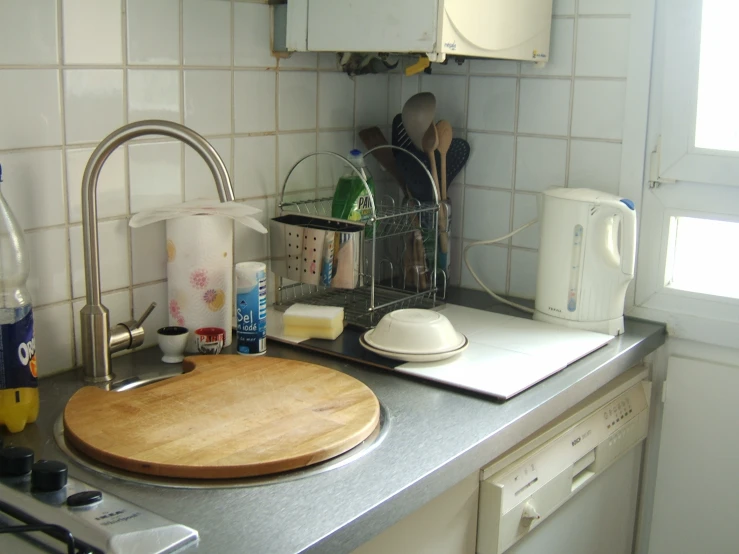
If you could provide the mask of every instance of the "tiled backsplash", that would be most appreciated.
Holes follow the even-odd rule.
[[[526,62],[473,60],[457,66],[452,60],[445,66],[432,65],[432,73],[402,79],[400,92],[391,85],[391,102],[398,95],[400,104],[418,91],[432,91],[437,99],[437,118],[449,119],[457,135],[468,139],[472,151],[469,163],[450,189],[453,208],[451,281],[465,287],[479,288],[460,258],[462,246],[474,241],[502,236],[537,217],[536,194],[550,186],[589,187],[618,194],[620,178],[622,129],[625,101],[630,32],[630,0],[555,0],[550,61],[543,69]],[[470,261],[487,286],[496,291],[533,299],[535,292],[539,225],[532,227],[497,245],[481,246],[470,251]]]
[[[336,71],[334,55],[301,54],[278,62],[270,53],[270,8],[266,4],[225,0],[1,0],[0,5],[0,158],[4,171],[3,192],[25,230],[31,262],[30,288],[34,301],[39,368],[42,375],[79,364],[79,311],[85,302],[80,199],[81,174],[94,147],[105,135],[127,122],[157,117],[182,123],[205,135],[220,153],[231,172],[236,197],[264,210],[264,222],[273,213],[278,189],[291,165],[303,154],[321,148],[345,152],[354,145],[357,127],[388,124],[389,76],[370,76],[354,80]],[[102,171],[98,192],[103,299],[114,323],[139,315],[152,300],[160,305],[146,322],[147,344],[156,343],[156,329],[167,322],[165,233],[163,223],[133,230],[127,226],[130,213],[201,197],[217,197],[211,176],[197,154],[177,142],[154,138],[117,149]],[[267,259],[267,238],[238,228],[235,237],[235,261]],[[323,173],[320,178],[332,182],[336,175]]]
[[[264,210],[264,222],[274,211],[276,197],[290,167],[304,154],[320,149],[343,152],[358,144],[356,130],[377,124],[385,130],[406,99],[418,91],[433,91],[438,100],[437,116],[445,118],[473,145],[470,161],[449,191],[454,205],[452,282],[477,287],[460,259],[462,244],[503,235],[536,216],[536,193],[551,185],[586,186],[617,193],[620,176],[622,123],[625,98],[631,0],[555,0],[551,60],[542,70],[528,63],[476,60],[433,67],[433,74],[348,77],[336,71],[334,55],[297,54],[279,61],[269,53],[270,9],[264,2],[221,0],[4,0],[0,4],[0,159],[4,169],[3,191],[26,232],[32,270],[29,284],[35,303],[37,346],[42,375],[79,364],[79,311],[85,302],[80,193],[81,174],[94,147],[108,132],[128,122],[155,117],[184,123],[208,137],[231,171],[236,197]],[[177,142],[152,138],[116,150],[103,169],[98,191],[103,298],[115,323],[141,313],[152,300],[160,306],[146,323],[148,344],[155,343],[155,329],[166,323],[166,266],[163,223],[133,230],[126,223],[135,211],[217,194],[206,166],[194,152]],[[471,258],[477,271],[493,290],[530,298],[534,295],[539,228],[533,226],[506,243],[472,250]],[[269,256],[266,237],[236,228],[235,260],[264,260]],[[294,178],[331,186],[337,171],[331,164],[311,162],[300,168]],[[386,177],[371,163],[377,182]]]

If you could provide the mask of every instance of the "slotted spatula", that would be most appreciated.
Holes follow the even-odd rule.
[[[394,150],[397,166],[404,179],[406,185],[412,196],[422,202],[428,202],[433,200],[433,185],[426,174],[414,159],[400,151]],[[447,170],[446,175],[446,183],[450,185],[468,161],[470,153],[470,145],[464,139],[453,138],[446,159]],[[393,121],[391,138],[392,144],[405,149],[416,156],[430,169],[429,157],[414,146],[403,127],[401,115],[397,114]],[[437,167],[441,165],[441,156],[437,151],[436,155]]]

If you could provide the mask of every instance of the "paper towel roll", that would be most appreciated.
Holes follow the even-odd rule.
[[[230,345],[232,337],[233,289],[233,224],[230,218],[208,215],[196,215],[167,220],[166,225],[168,264],[167,263],[169,324],[187,327],[190,331],[186,351],[198,352],[193,332],[200,327],[219,327],[225,330],[225,346]]]

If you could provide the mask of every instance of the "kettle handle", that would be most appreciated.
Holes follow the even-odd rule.
[[[620,231],[621,237],[621,272],[630,277],[634,277],[635,261],[636,239],[636,213],[633,204],[630,200],[622,200],[601,199],[602,205],[610,207],[620,214],[623,218]]]

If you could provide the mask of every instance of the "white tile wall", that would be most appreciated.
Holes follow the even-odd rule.
[[[551,184],[592,187],[615,192],[618,188],[630,18],[628,0],[555,0],[551,62],[541,70],[526,63],[480,59],[408,78],[397,74],[350,79],[336,70],[334,54],[298,54],[279,60],[269,52],[270,8],[264,1],[208,0],[6,0],[0,4],[0,160],[4,165],[6,197],[27,231],[32,269],[29,283],[35,300],[40,371],[46,375],[79,363],[78,311],[85,302],[80,214],[80,182],[86,161],[98,141],[118,126],[141,118],[158,117],[186,123],[210,139],[232,172],[236,197],[266,210],[264,221],[274,212],[279,190],[291,166],[302,156],[319,148],[342,150],[359,145],[356,130],[372,125],[387,126],[407,98],[421,90],[433,91],[438,100],[438,117],[451,121],[456,135],[468,138],[474,150],[468,166],[449,189],[454,206],[452,281],[477,288],[461,259],[459,249],[470,242],[507,233],[535,216],[537,191]],[[212,195],[207,169],[188,148],[168,141],[149,139],[121,148],[109,160],[100,178],[99,201],[103,295],[117,321],[142,312],[152,300],[167,305],[162,225],[134,231],[127,226],[128,217],[137,210]],[[504,243],[472,250],[473,265],[494,291],[533,296],[538,240],[536,226]],[[329,163],[309,159],[294,172],[289,188],[311,196],[318,186],[331,186],[338,170]],[[266,239],[238,229],[235,247],[236,258],[267,258]],[[158,309],[146,323],[148,344],[154,344],[156,327],[167,323],[167,311]]]
[[[266,210],[262,218],[265,222],[275,211],[276,195],[287,172],[300,156],[324,146],[345,151],[357,144],[357,128],[386,124],[399,107],[398,95],[389,103],[390,80],[386,75],[353,80],[336,70],[334,54],[321,55],[303,54],[279,61],[270,53],[271,9],[265,1],[205,0],[1,0],[0,7],[0,157],[5,181],[2,190],[26,232],[31,268],[29,284],[34,301],[39,368],[43,376],[80,363],[79,311],[84,304],[84,279],[81,222],[81,180],[87,160],[99,140],[124,123],[158,117],[187,124],[210,139],[230,169],[237,198]],[[189,148],[167,140],[146,139],[118,149],[105,164],[98,187],[103,297],[114,323],[141,313],[152,300],[166,307],[167,297],[163,224],[133,230],[128,227],[128,216],[143,208],[171,204],[198,197],[215,197],[208,169]],[[236,261],[268,258],[267,238],[238,228],[234,248]],[[301,165],[289,188],[314,188],[317,182],[329,185],[336,175],[323,169],[319,178],[315,159]],[[156,344],[156,328],[168,323],[166,309],[158,308],[146,322],[147,345]],[[394,75],[393,90],[401,93],[401,75]],[[458,87],[466,95],[465,76]]]
[[[180,29],[179,0],[158,0],[154,3],[149,0],[127,0],[127,34],[128,64],[177,65],[180,61]]]
[[[185,65],[228,66],[231,62],[231,5],[227,2],[219,1],[183,0],[183,58]]]
[[[122,13],[120,0],[62,0],[62,27],[64,62],[68,64],[120,64],[122,60],[122,32],[121,21]]]
[[[317,78],[314,72],[287,72],[279,74],[278,111],[278,128],[282,131],[311,129],[316,127],[317,107],[316,103],[317,97]],[[333,106],[326,105],[322,111],[328,113],[333,111]],[[331,85],[328,85],[327,91],[331,91]],[[330,116],[321,119],[331,120]]]
[[[0,119],[3,123],[3,131],[0,135],[0,149],[5,150],[30,147],[60,145],[62,132],[61,121],[59,72],[51,69],[5,69],[0,72]]]
[[[399,111],[404,101],[419,90],[429,90],[438,96],[437,119],[448,119],[454,124],[455,136],[465,137],[471,145],[471,155],[466,168],[450,189],[453,209],[453,249],[475,240],[501,237],[537,217],[537,193],[551,186],[589,187],[617,194],[620,180],[621,145],[631,26],[629,0],[554,0],[550,62],[542,68],[530,63],[501,60],[473,60],[462,65],[432,66],[432,73],[401,79],[399,85],[390,89],[391,116]],[[535,292],[539,227],[534,225],[501,244],[470,250],[470,259],[486,285],[498,292],[532,298]],[[451,283],[479,289],[457,252],[452,251]]]
[[[163,119],[180,123],[181,104],[180,99],[180,75],[178,71],[168,69],[164,70],[158,69],[137,69],[128,71],[128,117],[131,122],[144,119]]]
[[[124,120],[123,85],[124,72],[119,69],[73,69],[64,71],[64,102],[66,126],[66,142],[70,144],[100,141],[111,131],[123,124]]]
[[[235,133],[274,132],[276,125],[276,72],[270,71],[235,71],[234,76],[234,107]]]
[[[0,20],[0,64],[54,64],[58,62],[57,41],[57,23],[56,0],[39,0],[32,2],[25,0],[4,0],[2,7],[3,16]],[[18,44],[23,44],[25,48],[18,48]]]

